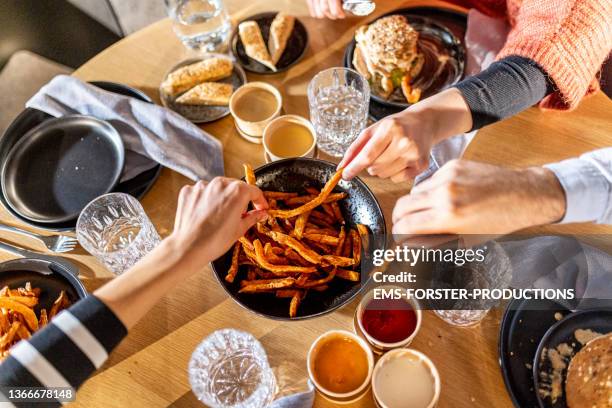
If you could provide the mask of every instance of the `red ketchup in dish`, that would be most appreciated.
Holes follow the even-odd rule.
[[[416,328],[417,322],[417,316],[411,305],[407,302],[403,300],[379,299],[374,299],[368,303],[364,310],[362,317],[362,325],[364,329],[370,336],[383,343],[396,343],[406,339],[412,335]]]

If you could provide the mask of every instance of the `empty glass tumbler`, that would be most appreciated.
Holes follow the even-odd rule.
[[[370,88],[367,80],[356,71],[346,68],[330,68],[319,73],[313,78],[308,87],[308,96],[311,120],[317,133],[317,145],[324,152],[335,157],[341,157],[363,129],[366,127],[370,95]]]
[[[76,232],[77,238],[82,247],[99,260],[110,270],[116,274],[120,274],[128,269],[160,243],[161,239],[154,226],[144,211],[143,207],[137,199],[127,194],[121,193],[111,193],[96,198],[83,209],[77,221]]]
[[[190,384],[194,393],[198,399],[211,408],[260,408],[267,407],[273,400],[276,393],[276,379],[268,361],[266,353],[260,342],[251,334],[235,329],[223,329],[214,332],[202,341],[194,351],[188,366]]]
[[[231,31],[231,22],[224,6],[222,0],[165,0],[166,8],[169,16],[173,22],[173,30],[186,47],[197,51],[210,52],[222,51],[226,48],[229,35]]]

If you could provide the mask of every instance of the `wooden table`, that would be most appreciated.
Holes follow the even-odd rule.
[[[251,332],[261,340],[269,355],[273,366],[278,367],[279,383],[285,388],[303,384],[306,378],[305,357],[311,342],[320,334],[330,329],[351,329],[355,303],[324,317],[297,323],[281,323],[259,317],[244,310],[228,297],[214,278],[209,267],[202,265],[202,271],[171,291],[119,346],[102,369],[85,384],[73,406],[95,407],[198,407],[199,403],[190,391],[187,375],[187,365],[192,351],[201,340],[215,329],[233,327]],[[546,113],[533,109],[481,131],[465,153],[468,158],[517,167],[540,164],[571,157],[595,148],[612,145],[612,103],[601,93],[585,100],[574,113]],[[422,330],[413,343],[413,347],[428,354],[437,366],[442,376],[442,395],[438,407],[511,407],[498,366],[497,345],[500,311],[494,311],[476,328],[462,329],[450,327],[429,312],[425,312]],[[261,80],[275,84],[283,94],[285,112],[308,116],[306,86],[314,74],[325,68],[341,65],[343,51],[362,19],[330,22],[315,20],[307,16],[306,5],[300,0],[225,0],[234,22],[255,13],[272,10],[286,10],[299,17],[310,33],[310,44],[304,60],[287,72],[272,76],[248,75],[250,81]],[[166,70],[188,55],[172,31],[170,21],[164,20],[145,28],[110,47],[78,69],[74,75],[84,80],[104,80],[122,82],[141,89],[158,102],[158,86]],[[141,202],[163,237],[170,233],[179,189],[191,181],[165,168],[158,181]],[[202,127],[223,142],[226,175],[232,177],[242,176],[241,164],[247,159],[256,167],[264,163],[262,147],[245,141],[236,132],[230,117]],[[381,204],[388,221],[396,199],[408,192],[409,187],[365,176],[364,180],[372,188]],[[82,277],[88,289],[93,290],[111,278],[110,273],[85,252],[68,255],[81,266]],[[533,229],[539,231],[573,233],[610,233],[612,229],[588,224]],[[44,249],[37,243],[2,233],[1,238],[38,250]],[[376,15],[400,6],[397,1],[377,1]],[[373,405],[369,395],[353,406],[368,407]],[[17,224],[6,212],[1,211],[0,222]],[[317,396],[315,407],[326,407],[334,405]],[[6,254],[0,254],[0,262],[12,257]]]

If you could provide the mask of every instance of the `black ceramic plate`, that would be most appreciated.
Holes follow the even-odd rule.
[[[612,332],[612,310],[599,310],[586,310],[570,314],[560,321],[555,324],[546,332],[539,345],[533,361],[533,370],[534,386],[537,391],[543,385],[541,376],[542,372],[549,373],[552,371],[550,360],[546,359],[541,360],[541,356],[544,349],[554,349],[560,344],[564,343],[571,347],[574,355],[584,346],[575,337],[574,333],[579,329],[590,330],[603,334],[607,334]],[[536,392],[540,408],[566,408],[565,393],[553,403],[550,398],[543,398]],[[563,380],[563,389],[565,389],[565,379],[567,372],[565,368],[561,373]]]
[[[0,140],[0,163],[4,163],[8,154],[13,146],[29,131],[43,122],[54,118],[38,109],[26,108],[23,112],[18,115],[6,130]],[[157,179],[162,169],[162,165],[157,165],[151,169],[140,174],[132,179],[124,181],[118,184],[114,191],[128,193],[140,199],[147,193]],[[76,224],[76,220],[56,223],[41,223],[33,222],[21,216],[10,207],[0,188],[0,202],[4,208],[16,218],[36,228],[54,231],[63,231],[74,230]],[[153,101],[145,94],[138,90],[125,85],[111,82],[101,81],[96,81],[91,84],[108,91],[136,98],[146,102],[153,103]]]
[[[289,299],[277,299],[273,294],[269,295],[257,294],[238,294],[238,279],[231,285],[224,280],[231,261],[231,250],[211,264],[218,280],[232,298],[245,308],[263,316],[279,320],[297,320],[315,317],[328,313],[344,305],[356,296],[361,289],[362,284],[337,279],[332,282],[329,289],[323,292],[310,291],[298,309],[297,317],[290,319],[288,315]],[[336,164],[316,159],[297,158],[277,161],[265,165],[255,170],[258,186],[264,190],[291,192],[303,192],[305,187],[310,186],[320,189],[336,170]],[[386,228],[383,213],[373,193],[359,177],[349,181],[341,181],[334,191],[348,193],[348,197],[339,202],[343,214],[349,227],[359,223],[366,225],[370,230],[372,248],[386,248]],[[361,271],[362,276],[368,276],[370,271]]]
[[[278,71],[273,71],[264,65],[247,56],[238,33],[238,28],[235,29],[230,40],[230,45],[232,53],[238,62],[245,70],[259,74],[275,74],[287,70],[298,62],[302,57],[306,50],[308,42],[308,34],[304,25],[296,17],[294,28],[288,40],[287,45],[280,59],[276,65]],[[269,35],[270,26],[277,12],[267,12],[252,16],[240,22],[254,20],[259,26],[265,43],[267,46]]]
[[[506,388],[515,407],[520,408],[538,408],[538,401],[535,393],[532,372],[534,356],[541,339],[549,328],[557,322],[557,318],[571,313],[569,309],[555,302],[543,300],[515,300],[510,302],[505,311],[501,322],[499,340],[499,361]]]
[[[458,11],[444,8],[432,7],[410,7],[396,10],[386,14],[384,16],[398,14],[424,17],[449,31],[459,42],[458,49],[465,49],[464,39],[467,25],[467,14]],[[379,120],[387,116],[398,112],[404,109],[408,105],[395,106],[384,102],[378,102],[378,97],[370,99],[370,118],[375,121]],[[355,43],[353,39],[346,48],[343,62],[345,67],[352,67],[352,54]]]
[[[108,123],[89,116],[70,115],[45,121],[30,131],[13,146],[2,167],[2,188],[4,196],[11,207],[23,217],[35,222],[44,223],[56,223],[70,221],[76,219],[81,210],[93,199],[109,192],[115,187],[122,173],[125,157],[124,145],[117,131]]]
[[[422,89],[422,99],[435,94],[459,81],[463,76],[465,61],[465,48],[459,39],[446,27],[428,18],[399,11],[390,14],[400,14],[406,17],[411,26],[419,32],[418,51],[424,55],[425,62],[421,71],[411,82],[413,86]],[[399,108],[405,108],[409,106],[399,87],[387,98],[379,96],[376,85],[371,83],[371,98],[379,103]],[[354,38],[349,44],[346,51],[346,60],[348,67],[353,68],[353,55],[356,44]]]
[[[230,114],[229,106],[220,106],[188,105],[175,103],[175,100],[183,93],[173,96],[168,95],[160,89],[160,98],[164,106],[178,113],[187,119],[194,123],[206,123],[217,120]],[[246,83],[247,79],[243,69],[237,64],[233,62],[233,69],[232,74],[228,77],[215,82],[232,84],[234,90]],[[166,75],[166,77],[172,72],[181,67],[201,61],[203,58],[191,58],[180,63],[173,67]],[[209,54],[204,58],[207,58],[220,55],[214,54]]]
[[[11,289],[25,286],[26,282],[30,282],[33,288],[41,288],[41,294],[39,300],[39,304],[34,308],[38,316],[41,308],[49,309],[62,290],[64,290],[72,303],[85,297],[87,293],[83,285],[78,278],[65,269],[59,264],[44,260],[24,258],[26,259],[18,259],[0,263],[0,287],[9,286]]]

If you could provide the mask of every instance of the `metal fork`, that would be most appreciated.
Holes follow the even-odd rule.
[[[0,231],[13,232],[39,240],[46,246],[49,251],[56,253],[70,252],[77,246],[77,239],[66,235],[45,236],[18,228],[16,227],[0,224]]]

